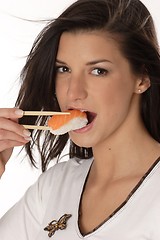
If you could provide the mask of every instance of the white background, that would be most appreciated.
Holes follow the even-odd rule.
[[[70,3],[74,2],[74,0],[13,0],[0,0],[0,107],[13,107],[16,99],[19,87],[19,74],[25,62],[26,57],[30,50],[33,42],[36,36],[45,25],[39,22],[29,21],[22,20],[22,19],[39,20],[50,19],[58,16]],[[36,180],[40,173],[40,170],[33,169],[30,165],[27,159],[24,159],[24,153],[17,155],[19,148],[16,148],[7,166],[4,174],[0,181],[0,217],[22,196],[28,187]],[[160,38],[160,22],[159,9],[160,5],[159,0],[143,0],[142,2],[146,5],[152,14],[155,21],[159,40]]]

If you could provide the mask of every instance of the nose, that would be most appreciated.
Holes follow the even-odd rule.
[[[86,77],[81,74],[71,74],[70,78],[68,82],[68,86],[67,93],[68,100],[73,101],[71,102],[83,100],[87,97],[88,94],[87,93],[87,86],[85,78]]]

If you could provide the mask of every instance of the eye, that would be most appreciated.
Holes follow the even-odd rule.
[[[68,67],[64,66],[57,66],[56,69],[57,74],[58,73],[62,73],[71,72],[71,71]]]
[[[91,71],[91,73],[94,75],[99,76],[103,75],[101,76],[107,75],[108,71],[106,69],[100,68],[96,68]]]

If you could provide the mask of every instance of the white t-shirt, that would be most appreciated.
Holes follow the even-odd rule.
[[[24,196],[0,221],[0,240],[46,240],[50,239],[61,240],[80,240],[84,239],[91,240],[160,240],[160,160],[157,160],[137,185],[125,201],[104,223],[91,233],[84,236],[81,235],[78,225],[78,214],[79,204],[84,185],[92,162],[92,160],[82,160],[72,159],[67,162],[57,164],[45,173],[41,175],[37,182],[32,186],[28,190]],[[53,236],[49,239],[48,232],[43,230],[50,222],[54,220],[58,221],[64,214],[69,214],[73,215],[67,220],[66,228],[62,230],[56,230]],[[54,226],[58,222],[53,222]]]

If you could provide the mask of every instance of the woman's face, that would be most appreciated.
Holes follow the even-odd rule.
[[[89,123],[85,128],[78,130],[69,132],[70,137],[77,145],[85,147],[93,147],[105,141],[123,126],[129,126],[128,123],[134,121],[133,117],[130,117],[132,110],[132,108],[135,109],[133,102],[137,103],[137,101],[133,100],[139,96],[135,92],[139,79],[132,72],[128,61],[123,56],[115,40],[114,40],[105,33],[101,31],[94,31],[90,32],[63,33],[60,40],[56,64],[57,69],[56,86],[56,91],[57,97],[61,110],[65,111],[69,109],[77,109],[87,111],[89,116]]]

